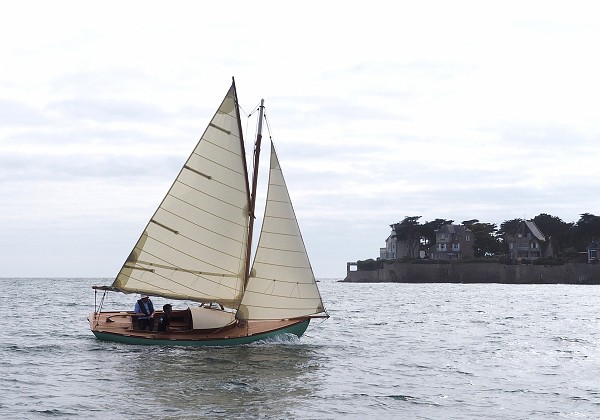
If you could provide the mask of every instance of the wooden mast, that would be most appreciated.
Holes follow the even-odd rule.
[[[253,163],[253,168],[252,187],[250,199],[248,237],[246,255],[246,269],[244,283],[244,289],[245,289],[249,280],[251,263],[251,255],[253,231],[255,216],[255,209],[258,175],[260,151],[261,147],[262,131],[264,108],[264,99],[262,99],[259,108],[259,116],[257,133],[254,150]]]

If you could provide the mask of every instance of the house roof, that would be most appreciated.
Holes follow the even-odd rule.
[[[545,237],[537,226],[533,221],[527,221],[523,222],[525,223],[527,227],[536,238],[537,239],[541,241],[545,241]]]
[[[592,241],[587,247],[588,250],[599,250],[600,248],[600,239],[598,240],[592,240]]]
[[[446,233],[455,234],[455,233],[459,234],[463,234],[467,232],[470,232],[470,229],[469,229],[463,225],[444,224],[440,229],[436,230],[436,233]]]

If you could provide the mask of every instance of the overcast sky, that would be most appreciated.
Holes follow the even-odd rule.
[[[573,223],[586,211],[600,216],[600,3],[596,1],[368,1],[238,2],[160,1],[0,1],[0,276],[114,277],[222,99],[235,75],[242,108],[248,113],[264,97],[271,130],[316,277],[345,277],[346,262],[378,257],[391,225],[407,216],[422,216],[422,222],[440,218],[495,223],[547,213]],[[256,120],[242,121],[251,137]]]

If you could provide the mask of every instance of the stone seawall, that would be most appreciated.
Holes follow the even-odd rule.
[[[519,284],[600,284],[600,265],[577,263],[553,266],[533,265],[507,265],[491,263],[469,263],[427,264],[392,263],[384,265],[384,268],[370,271],[348,271],[344,282],[392,282],[415,283],[496,283]]]

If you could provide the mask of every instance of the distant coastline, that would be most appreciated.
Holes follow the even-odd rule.
[[[600,284],[600,264],[574,263],[548,266],[542,265],[529,265],[521,264],[509,265],[497,263],[454,263],[424,264],[394,261],[384,264],[381,268],[370,270],[351,270],[352,263],[348,263],[347,276],[342,282],[364,283],[383,282],[418,283],[492,283],[515,284]]]

